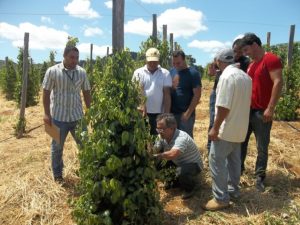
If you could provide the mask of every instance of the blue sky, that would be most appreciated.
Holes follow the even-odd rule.
[[[235,0],[125,0],[125,46],[132,51],[138,51],[141,42],[146,40],[152,32],[152,14],[157,14],[158,29],[162,34],[162,25],[167,24],[169,33],[174,33],[174,41],[178,42],[186,53],[196,58],[196,63],[204,66],[211,61],[216,51],[226,46],[230,47],[236,37],[246,32],[255,32],[265,44],[267,32],[271,32],[271,44],[284,43],[288,42],[290,25],[296,24],[295,41],[300,41],[300,0],[251,0],[247,1]],[[30,54],[35,62],[41,62],[48,60],[50,50],[56,50],[56,61],[62,60],[62,51],[67,39],[68,35],[78,37],[79,41],[80,58],[85,60],[89,55],[90,43],[94,44],[94,55],[104,56],[108,45],[111,50],[112,38],[112,2],[107,0],[0,0],[0,60],[7,56],[15,61],[18,53],[18,47],[23,45],[24,32],[30,32],[30,40],[29,44]]]

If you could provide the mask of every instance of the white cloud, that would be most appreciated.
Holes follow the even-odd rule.
[[[107,52],[107,47],[109,47],[109,54],[113,53],[112,52],[112,46],[106,45],[100,46],[93,44],[93,58],[95,58],[95,56],[99,56],[101,57],[106,56]],[[90,43],[84,43],[77,45],[77,46],[79,50],[81,55],[84,54],[86,54],[86,57],[89,57],[90,51]],[[83,57],[80,58],[84,58],[84,55]]]
[[[204,51],[205,52],[211,53],[212,56],[216,54],[220,49],[225,48],[231,47],[231,42],[222,42],[215,40],[205,41],[193,40],[192,42],[188,43],[188,47],[193,48],[197,48]]]
[[[125,33],[131,33],[145,36],[149,36],[152,32],[152,21],[148,22],[141,18],[140,18],[129,21],[124,25],[124,29]]]
[[[141,2],[149,4],[165,4],[170,3],[174,3],[178,0],[141,0]]]
[[[64,24],[63,27],[64,30],[69,30],[71,28],[66,24]]]
[[[85,19],[89,19],[101,17],[100,16],[94,9],[90,8],[91,2],[90,4],[90,0],[72,0],[72,2],[68,3],[67,6],[64,6],[64,10],[71,15],[71,16]]]
[[[88,27],[86,28],[85,28],[84,32],[84,36],[90,37],[98,35],[102,35],[103,33],[103,32],[100,28],[94,27]]]
[[[11,25],[7,23],[0,23],[0,37],[7,39],[12,42],[13,47],[22,47],[24,43],[24,33],[27,32],[29,33],[29,45],[30,49],[38,49],[42,50],[47,49],[63,49],[67,41],[67,37],[69,36],[67,32],[58,30],[44,26],[37,26],[27,22],[25,23],[21,23],[17,26]]]
[[[104,2],[104,4],[105,4],[107,8],[112,9],[113,3],[112,5],[112,0],[109,1]]]
[[[173,33],[175,38],[178,37],[188,37],[192,36],[200,31],[208,30],[207,28],[203,23],[204,16],[202,12],[191,9],[185,7],[181,7],[176,9],[169,9],[167,10],[157,17],[158,29],[159,32],[162,32],[162,25],[167,24],[168,33]],[[152,21],[146,21],[141,18],[129,21],[125,24],[125,32],[137,34],[147,36],[152,33]]]
[[[42,16],[41,19],[42,22],[45,23],[53,24],[53,23],[50,17],[48,17]]]

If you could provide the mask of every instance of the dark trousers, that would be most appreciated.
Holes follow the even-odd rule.
[[[173,161],[169,160],[166,164],[162,166],[161,162],[157,164],[157,169],[160,170],[166,169],[175,170],[176,172],[175,176],[169,173],[166,173],[170,176],[174,176],[172,177],[168,177],[164,179],[167,181],[167,185],[172,187],[181,186],[179,187],[186,191],[190,191],[194,189],[195,187],[199,182],[197,175],[202,171],[197,163],[190,163],[184,164],[180,166],[176,166],[173,162]]]
[[[156,119],[159,114],[160,113],[147,113],[148,118],[149,120],[150,130],[150,134],[153,135],[157,135],[156,126]]]
[[[197,178],[197,176],[200,172],[201,170],[198,164],[196,163],[189,163],[177,167],[176,171],[178,176],[179,183],[181,188],[186,191],[192,191],[199,182]]]
[[[265,179],[268,159],[268,148],[270,140],[270,133],[272,125],[272,121],[270,122],[263,122],[263,110],[259,110],[251,109],[250,114],[249,125],[247,135],[245,141],[242,143],[241,148],[241,171],[244,171],[245,168],[244,163],[245,159],[246,159],[248,143],[252,132],[254,133],[256,140],[257,153],[257,157],[255,169],[255,176],[257,177],[261,177],[263,181]]]

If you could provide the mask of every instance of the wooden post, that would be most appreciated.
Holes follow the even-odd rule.
[[[267,32],[267,47],[270,47],[271,33],[272,32]]]
[[[109,54],[109,46],[107,46],[107,51],[106,55],[108,58]]]
[[[124,9],[125,1],[123,0],[113,0],[113,10],[112,31],[112,47],[113,53],[120,51],[124,49]]]
[[[171,55],[174,50],[173,36],[173,33],[170,33],[170,49]]]
[[[167,25],[164,24],[163,27],[163,41],[167,41]]]
[[[5,61],[6,73],[6,75],[7,79],[9,75],[8,72],[9,68],[8,70],[8,57],[5,57]]]
[[[287,64],[289,69],[291,68],[292,62],[293,49],[294,41],[295,25],[291,25],[290,27],[290,31],[289,40],[288,49]]]
[[[175,51],[179,50],[178,49],[178,45],[177,42],[174,42]]]
[[[172,62],[173,57],[173,55],[172,57],[174,47],[173,40],[173,33],[170,33],[170,59],[169,66],[172,67],[173,65],[173,60]]]
[[[295,29],[295,25],[291,25],[290,28],[289,41],[288,45],[287,62],[287,66],[288,70],[291,69],[292,63],[293,47],[294,37]],[[285,88],[285,92],[287,90],[289,90],[289,73],[290,72],[286,73],[286,80],[284,88]]]
[[[153,14],[153,23],[152,36],[155,42],[156,44],[157,42],[156,43],[157,40],[157,15],[155,14]]]
[[[22,85],[21,104],[20,113],[19,122],[25,121],[25,111],[26,103],[27,91],[28,73],[28,49],[29,37],[29,33],[25,33],[24,38],[23,60],[23,68]],[[23,129],[19,129],[18,131],[17,138],[21,138],[23,135]]]
[[[90,47],[90,72],[92,76],[93,73],[93,45],[91,42]]]

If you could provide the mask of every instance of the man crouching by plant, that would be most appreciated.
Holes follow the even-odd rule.
[[[177,129],[177,123],[174,115],[169,113],[165,113],[158,116],[156,120],[157,122],[157,131],[159,136],[155,144],[156,149],[160,150],[161,153],[153,155],[159,159],[171,160],[176,166],[176,174],[178,177],[179,184],[184,192],[182,196],[183,200],[189,198],[193,196],[197,188],[198,182],[197,178],[199,174],[203,168],[203,165],[199,149],[197,147],[193,139],[185,132]]]
[[[91,103],[90,86],[85,70],[78,65],[79,55],[78,49],[74,46],[67,46],[64,51],[64,61],[49,68],[46,72],[43,83],[43,89],[44,123],[50,125],[55,124],[60,130],[60,143],[57,143],[53,138],[51,145],[51,152],[52,168],[55,181],[60,183],[64,180],[62,176],[63,170],[63,151],[64,143],[69,132],[71,133],[78,145],[80,142],[75,136],[75,130],[76,126],[83,115],[82,102],[81,103],[80,91],[82,90],[85,103],[87,108],[89,108]]]

